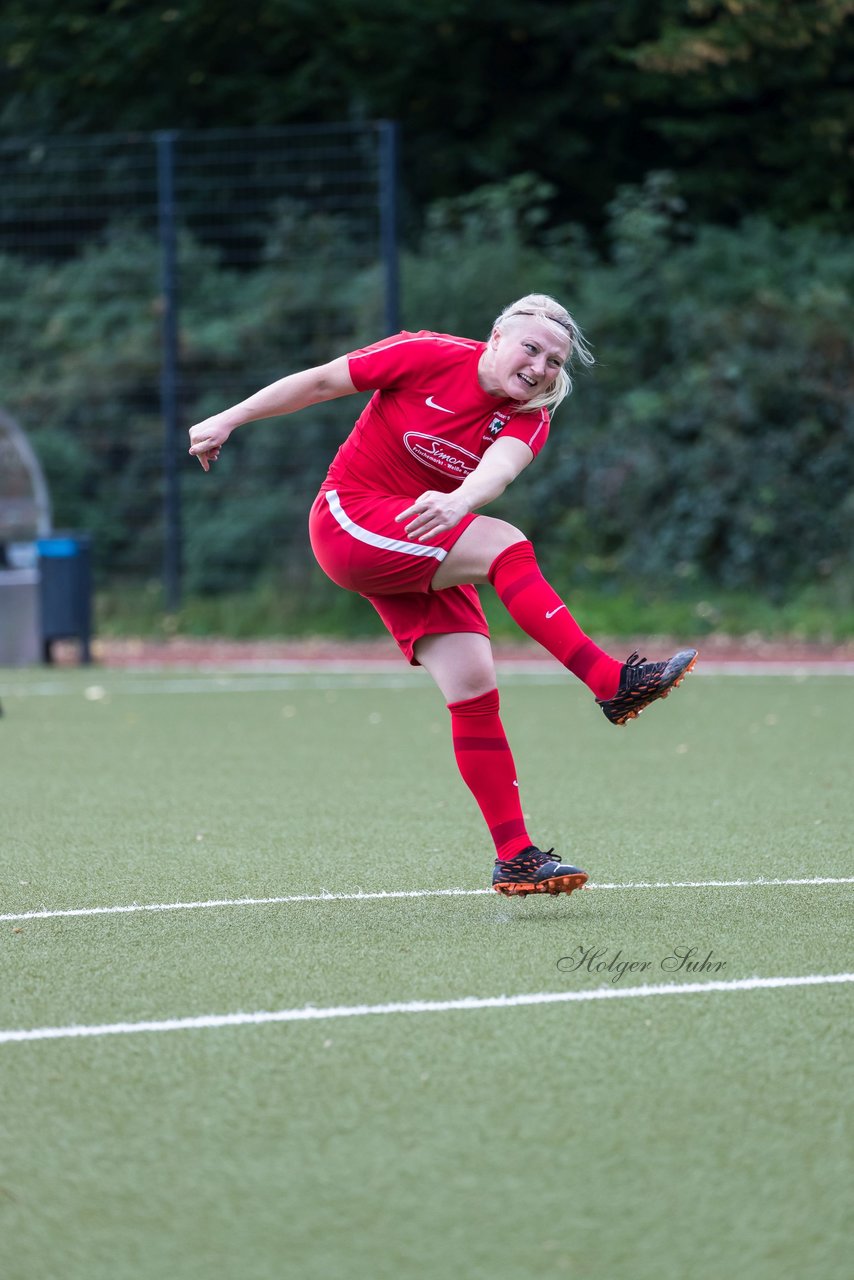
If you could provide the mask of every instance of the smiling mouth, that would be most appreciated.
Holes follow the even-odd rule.
[[[526,375],[520,372],[516,376],[528,386],[532,388],[536,385],[535,381],[530,378]]]

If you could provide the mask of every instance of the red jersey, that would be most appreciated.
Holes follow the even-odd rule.
[[[416,333],[403,332],[348,354],[350,376],[358,391],[376,391],[332,462],[323,489],[362,489],[414,497],[429,489],[450,492],[460,485],[496,439],[508,436],[525,442],[536,456],[549,434],[549,415],[546,409],[522,412],[520,402],[489,395],[478,383],[477,368],[486,343],[422,330]]]

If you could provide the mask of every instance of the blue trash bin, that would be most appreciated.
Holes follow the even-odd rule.
[[[41,624],[43,658],[46,663],[52,662],[51,645],[57,639],[75,639],[79,641],[81,662],[88,665],[91,661],[92,605],[91,567],[91,541],[88,534],[60,533],[37,540],[40,572]]]

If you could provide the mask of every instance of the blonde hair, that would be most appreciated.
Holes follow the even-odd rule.
[[[594,358],[586,343],[579,327],[565,308],[553,298],[544,294],[529,294],[508,305],[494,321],[493,328],[502,331],[507,321],[517,317],[530,317],[548,324],[564,337],[569,336],[570,344],[567,366],[575,357],[582,365],[591,366],[594,362]],[[572,381],[567,367],[562,367],[555,379],[542,393],[526,403],[524,411],[531,411],[547,407],[552,413],[572,390]]]

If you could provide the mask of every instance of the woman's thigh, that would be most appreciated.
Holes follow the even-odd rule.
[[[487,582],[489,569],[497,556],[508,547],[526,539],[525,534],[504,520],[486,516],[477,516],[460,534],[453,545],[439,563],[432,576],[431,587],[437,591],[450,587],[470,583],[475,584]]]

